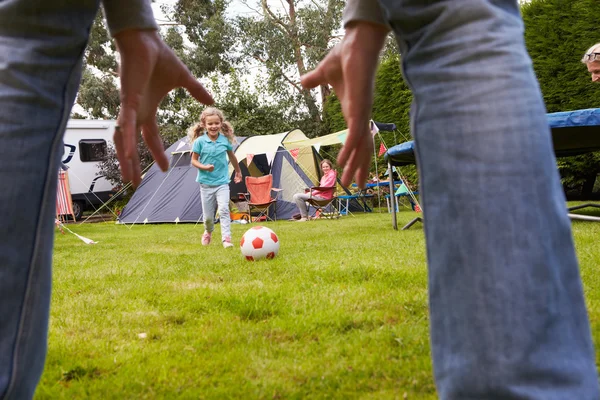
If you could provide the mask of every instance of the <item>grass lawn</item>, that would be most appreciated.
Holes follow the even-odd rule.
[[[218,240],[206,247],[200,246],[202,224],[125,226],[109,223],[68,225],[73,231],[100,243],[88,246],[71,234],[56,235],[49,345],[46,368],[36,395],[37,399],[188,399],[209,398],[293,399],[312,398],[435,399],[428,334],[426,258],[422,225],[418,224],[407,231],[393,231],[390,214],[383,212],[344,217],[338,220],[297,223],[282,221],[265,223],[278,234],[281,241],[280,255],[271,261],[245,262],[237,243],[249,225],[232,225],[235,249],[223,249]],[[598,272],[600,223],[574,222],[573,226],[596,347],[600,348],[600,276]],[[406,210],[398,215],[400,227],[417,215]]]

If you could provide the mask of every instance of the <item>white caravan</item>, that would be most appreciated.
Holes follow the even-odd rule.
[[[72,119],[68,121],[64,137],[64,151],[62,163],[68,167],[69,182],[73,205],[73,209],[76,219],[80,218],[84,210],[97,207],[107,201],[115,192],[112,185],[105,177],[100,175],[99,165],[106,157],[108,145],[113,145],[113,137],[116,120],[92,120]]]

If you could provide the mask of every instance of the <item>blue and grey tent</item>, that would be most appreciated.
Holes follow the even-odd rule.
[[[155,164],[146,172],[139,186],[119,217],[118,222],[127,224],[142,223],[165,223],[194,222],[201,221],[202,213],[200,202],[200,186],[195,182],[197,170],[191,166],[191,147],[186,137],[181,139],[164,151],[170,162],[169,170],[164,172]],[[247,138],[237,138],[240,144]]]

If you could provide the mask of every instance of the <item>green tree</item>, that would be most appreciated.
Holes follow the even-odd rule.
[[[253,89],[247,80],[243,79],[238,72],[232,70],[228,76],[227,84],[217,77],[214,78],[213,87],[213,95],[216,101],[215,105],[223,111],[227,119],[233,124],[236,136],[247,136],[264,135],[284,132],[293,129],[297,116],[288,114],[289,107],[276,101],[267,102],[266,98]],[[261,78],[256,76],[253,84],[261,86]]]
[[[81,83],[76,102],[90,117],[100,119],[113,119],[117,116],[120,99],[117,84],[118,77],[115,53],[116,49],[110,37],[100,12],[96,17],[90,33],[89,42],[84,54],[84,65]]]
[[[261,0],[260,7],[255,10],[255,15],[250,17],[237,17],[236,24],[240,41],[240,51],[247,60],[253,60],[266,68],[268,75],[265,88],[268,94],[274,98],[291,105],[296,109],[308,114],[308,118],[300,118],[306,133],[311,136],[320,133],[321,115],[319,104],[310,91],[302,88],[299,82],[299,76],[311,69],[323,58],[337,37],[337,32],[340,27],[341,13],[344,1],[340,0],[330,0],[320,3],[314,2],[310,3],[297,0],[286,0],[284,10],[274,8],[265,0]],[[325,85],[320,88],[322,102],[329,95],[330,89]]]
[[[533,0],[522,5],[522,13],[525,25],[525,39],[541,89],[548,112],[555,112],[598,107],[600,103],[600,85],[592,83],[584,64],[580,62],[585,50],[598,41],[597,13],[598,7],[598,0]],[[558,159],[558,165],[566,192],[575,191],[585,198],[590,196],[597,176],[600,171],[600,152],[585,155]]]
[[[233,45],[233,31],[224,14],[228,3],[223,0],[179,0],[171,6],[163,6],[163,10],[170,20],[161,32],[166,43],[168,43],[196,76],[202,77],[214,72],[228,72],[234,59],[227,50]],[[77,98],[77,103],[88,117],[100,119],[114,119],[118,116],[119,99],[116,48],[109,36],[101,14],[96,17],[84,57],[84,67],[81,84]],[[157,117],[164,143],[168,146],[183,136],[189,126],[196,122],[203,107],[182,88],[171,92],[162,102],[157,113]],[[121,182],[114,150],[110,149],[106,160],[101,167],[101,173],[116,185]],[[142,168],[146,168],[153,160],[145,145],[138,146]],[[82,117],[86,115],[74,114],[71,117]]]

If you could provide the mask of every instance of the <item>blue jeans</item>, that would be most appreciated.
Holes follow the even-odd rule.
[[[413,90],[412,128],[418,156],[429,269],[429,295],[432,353],[436,386],[441,399],[600,399],[594,352],[570,226],[556,165],[543,100],[523,40],[523,26],[516,0],[380,0],[399,42],[405,78]]]
[[[231,239],[231,232],[230,228],[231,224],[231,218],[229,206],[230,194],[229,184],[214,186],[201,184],[201,200],[204,226],[206,231],[212,233],[214,229],[215,215],[218,208],[219,214],[219,219],[221,227],[221,230],[222,242],[227,238]]]
[[[42,372],[46,353],[51,284],[51,267],[58,165],[63,153],[62,137],[76,93],[80,78],[81,61],[91,25],[98,8],[99,0],[2,0],[0,4],[0,180],[3,186],[0,192],[0,220],[3,226],[0,232],[0,399],[31,399]]]

